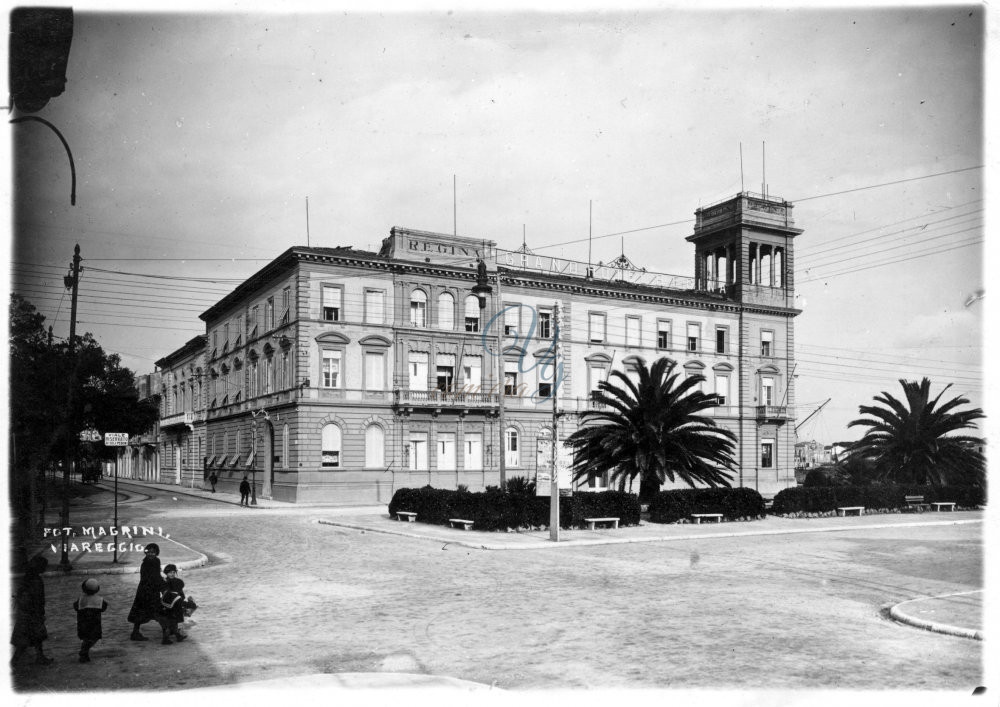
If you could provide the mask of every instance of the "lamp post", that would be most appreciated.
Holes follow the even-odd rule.
[[[270,421],[269,413],[263,408],[251,413],[252,433],[252,455],[254,463],[251,469],[251,505],[256,506],[257,502],[255,486],[256,457],[257,445],[257,417],[262,415],[265,420]]]
[[[506,475],[505,442],[505,376],[503,362],[503,355],[502,339],[503,331],[502,324],[497,331],[498,385],[499,407],[499,481],[501,489],[505,489]],[[472,289],[473,294],[477,297],[480,310],[480,320],[485,327],[485,310],[487,297],[493,292],[493,288],[489,285],[486,263],[480,258],[477,263],[477,283]],[[497,298],[501,298],[500,279],[500,274],[498,269],[496,274],[497,284]]]

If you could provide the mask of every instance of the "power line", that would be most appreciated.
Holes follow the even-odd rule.
[[[793,199],[792,203],[799,203],[807,201],[861,191],[888,186],[922,180],[940,176],[960,173],[973,170],[982,169],[985,165],[974,166],[914,177],[871,185],[829,193]]]

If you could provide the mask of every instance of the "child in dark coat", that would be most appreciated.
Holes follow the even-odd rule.
[[[162,644],[172,644],[171,635],[179,642],[185,640],[187,636],[179,632],[179,624],[184,621],[184,607],[186,600],[184,589],[184,582],[177,577],[177,569],[175,565],[169,564],[163,569],[166,577],[164,589],[161,596],[161,606],[159,619],[163,632]]]
[[[73,606],[77,613],[77,628],[78,636],[82,641],[79,656],[79,662],[83,663],[90,662],[89,652],[96,642],[102,638],[102,613],[108,609],[108,603],[98,594],[100,587],[96,579],[91,578],[84,581],[81,586],[83,594],[74,602]]]

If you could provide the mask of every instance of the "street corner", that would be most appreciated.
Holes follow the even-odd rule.
[[[896,604],[889,609],[889,616],[897,622],[918,628],[938,633],[976,640],[984,641],[984,633],[982,629],[983,613],[983,589],[937,596],[913,599]]]
[[[209,687],[195,688],[182,691],[187,696],[217,693],[227,691],[260,691],[293,689],[299,691],[339,689],[357,691],[390,689],[394,691],[416,690],[422,693],[428,690],[439,690],[483,693],[502,690],[496,686],[444,676],[414,673],[375,672],[371,673],[322,673],[290,677],[251,681]]]

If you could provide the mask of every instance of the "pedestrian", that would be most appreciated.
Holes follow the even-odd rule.
[[[188,637],[179,632],[179,624],[184,622],[184,609],[186,601],[184,590],[184,582],[177,577],[177,567],[171,563],[164,568],[165,586],[161,596],[160,613],[160,621],[163,632],[162,642],[164,645],[172,643],[171,636],[175,638],[177,642],[181,642]]]
[[[251,488],[247,476],[244,476],[239,488],[241,496],[240,505],[249,507],[249,499]]]
[[[215,472],[213,471],[208,478],[211,486],[211,492],[214,493],[216,492],[216,486],[218,478]]]
[[[159,612],[160,596],[164,583],[160,570],[159,549],[158,544],[151,543],[145,546],[145,556],[140,567],[140,580],[131,609],[127,618],[128,622],[133,624],[133,630],[129,639],[136,641],[145,641],[149,639],[140,633],[140,626],[148,621],[156,620]]]
[[[77,627],[78,637],[82,642],[79,654],[79,662],[84,663],[90,662],[89,650],[102,638],[102,613],[108,609],[108,602],[98,594],[100,586],[96,579],[90,577],[81,584],[82,595],[72,604],[77,614]]]
[[[48,564],[47,558],[36,556],[27,561],[25,572],[15,588],[15,621],[10,642],[16,647],[10,663],[14,664],[29,647],[34,648],[36,654],[35,663],[42,665],[52,664],[53,660],[45,655],[42,644],[48,637],[45,621],[45,596],[44,583],[41,576]]]

